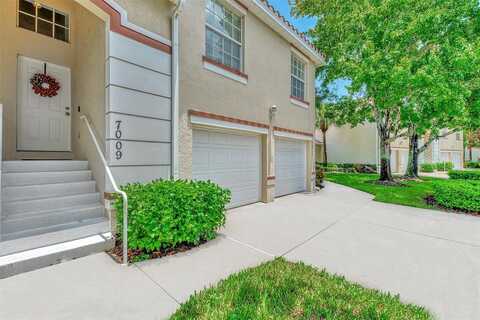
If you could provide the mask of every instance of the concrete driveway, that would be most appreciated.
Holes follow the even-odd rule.
[[[315,194],[299,194],[281,198],[270,204],[259,203],[229,211],[227,224],[217,239],[191,251],[170,257],[123,267],[118,266],[105,254],[96,255],[31,272],[0,281],[0,319],[49,319],[164,319],[192,294],[243,268],[257,265],[280,255],[292,261],[301,261],[342,275],[365,286],[399,294],[403,300],[426,306],[440,319],[480,319],[480,218],[373,202],[370,195],[335,184],[328,184],[327,188]]]

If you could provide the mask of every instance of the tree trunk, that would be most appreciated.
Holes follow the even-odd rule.
[[[327,155],[327,151],[326,138],[326,131],[322,131],[323,147],[323,162],[326,167],[328,163]]]
[[[407,169],[405,175],[405,177],[410,178],[418,178],[418,161],[419,155],[418,140],[418,135],[419,134],[414,131],[413,130],[413,134],[409,135],[409,152]]]
[[[378,132],[380,139],[380,176],[379,180],[382,181],[393,182],[393,178],[391,170],[390,159],[391,155],[391,151],[389,138],[385,130],[380,128],[379,127]]]
[[[469,146],[469,158],[472,163],[473,159],[473,153],[472,148],[473,150],[472,146]]]

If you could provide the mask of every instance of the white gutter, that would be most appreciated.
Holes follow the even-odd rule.
[[[184,0],[170,0],[176,4],[172,16],[172,67],[172,113],[171,117],[172,121],[172,131],[171,170],[171,175],[173,179],[179,179],[179,150],[178,146],[179,132],[179,16]]]

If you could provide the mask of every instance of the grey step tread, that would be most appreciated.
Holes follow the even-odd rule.
[[[69,171],[33,172],[11,173],[2,173],[2,187],[17,186],[40,185],[46,184],[63,183],[74,182],[87,181],[92,180],[92,172],[89,170],[83,170],[79,171]]]
[[[100,194],[97,192],[93,193],[89,193],[59,197],[55,197],[33,200],[22,200],[3,203],[3,214],[8,217],[19,214],[29,213],[33,215],[36,214],[40,214],[46,211],[60,210],[66,208],[77,206],[100,203]]]
[[[69,229],[80,227],[88,225],[101,223],[109,220],[103,216],[98,218],[87,219],[80,222],[79,221],[75,221],[67,223],[48,226],[46,227],[35,228],[12,233],[8,233],[2,234],[2,241],[6,241],[11,240],[43,234]]]
[[[89,219],[105,217],[105,211],[102,205],[99,204],[95,206],[88,206],[73,208],[67,210],[47,212],[43,214],[38,214],[33,216],[29,215],[20,215],[8,217],[2,221],[2,232],[7,234],[10,233],[19,232],[23,230],[33,229],[56,225],[74,222],[81,222]]]
[[[88,161],[80,160],[32,160],[28,161],[22,160],[16,161],[6,161],[2,162],[2,172],[8,173],[19,172],[34,172],[57,171],[73,171],[88,170]]]
[[[31,200],[55,197],[65,196],[78,194],[95,192],[96,183],[93,179],[89,181],[85,181],[62,183],[46,184],[22,186],[10,186],[2,189],[2,202],[8,202],[24,200]]]
[[[110,231],[110,222],[107,220],[101,222],[53,232],[47,234],[43,234],[11,240],[6,241],[5,239],[1,242],[0,249],[0,257],[5,255],[47,246],[69,241],[86,237],[97,234],[99,234]]]
[[[103,232],[84,237],[65,241],[59,243],[26,250],[25,251],[2,256],[0,256],[0,279],[6,278],[17,274],[34,270],[45,267],[65,261],[82,257],[92,254],[110,250],[114,245],[114,238],[110,232]]]

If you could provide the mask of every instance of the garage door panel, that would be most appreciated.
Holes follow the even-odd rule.
[[[276,196],[280,196],[305,191],[306,189],[306,144],[302,141],[298,141],[277,139],[275,147],[276,149],[275,163],[276,179]]]
[[[260,200],[260,170],[261,166],[260,157],[260,140],[258,136],[250,136],[213,132],[201,130],[194,130],[193,139],[193,179],[198,180],[210,180],[225,188],[228,188],[232,193],[232,199],[229,207],[233,207],[256,202]]]

